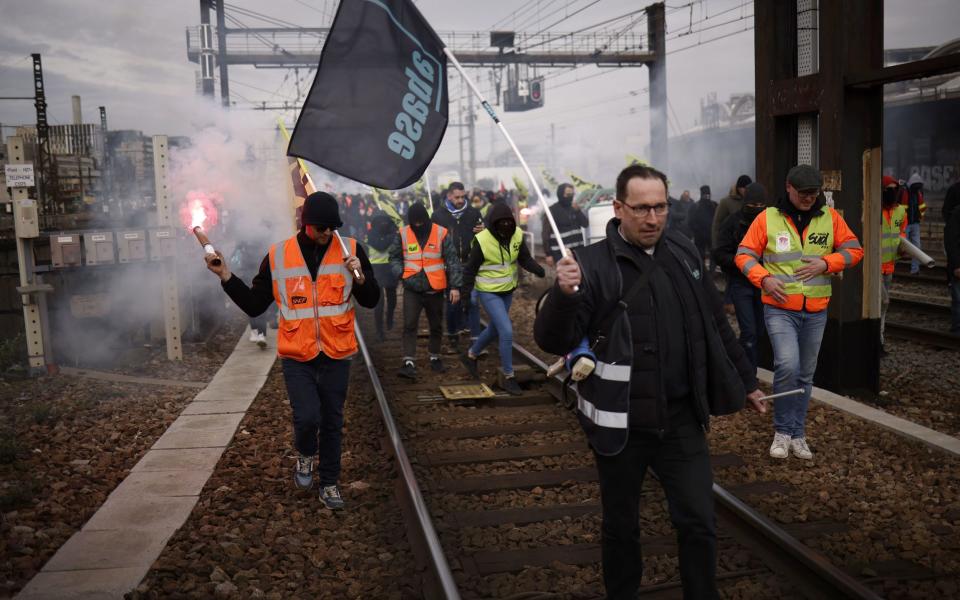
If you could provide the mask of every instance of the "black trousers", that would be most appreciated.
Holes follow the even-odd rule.
[[[404,326],[402,340],[403,360],[410,360],[415,361],[416,355],[417,333],[421,309],[426,313],[429,326],[429,339],[428,348],[431,357],[439,356],[441,351],[443,312],[445,296],[442,292],[432,293],[418,293],[404,288],[403,301]]]
[[[387,329],[392,329],[397,301],[397,292],[395,284],[393,287],[382,286],[382,293],[377,304],[374,308],[375,329],[378,335],[382,336],[384,332],[384,314],[386,314],[386,321]]]
[[[712,476],[708,445],[703,431],[696,425],[687,425],[665,434],[662,440],[654,435],[631,432],[626,449],[614,456],[595,455],[599,476],[602,505],[602,569],[608,600],[633,599],[640,585],[642,573],[642,558],[640,542],[639,505],[643,481],[648,467],[653,469],[666,495],[671,520],[677,532],[680,574],[685,599],[714,599],[719,597],[715,586],[716,564],[716,530],[712,491]]]
[[[319,481],[322,486],[337,484],[341,469],[341,458],[343,410],[348,384],[351,360],[332,359],[322,353],[306,363],[287,358],[281,358],[281,366],[293,414],[294,445],[299,453],[306,456],[313,456],[319,452]]]

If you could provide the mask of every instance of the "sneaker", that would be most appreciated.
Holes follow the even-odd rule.
[[[435,358],[431,358],[429,362],[430,362],[430,366],[432,371],[438,373],[442,373],[446,371],[441,359],[439,357]]]
[[[448,343],[449,349],[451,353],[455,354],[459,353],[459,336],[455,334],[451,335],[448,335]]]
[[[514,376],[509,376],[504,378],[501,386],[503,390],[514,396],[522,395],[523,392],[516,380]]]
[[[398,372],[398,376],[409,379],[414,380],[416,379],[416,369],[413,361],[407,360],[399,370]]]
[[[258,341],[258,332],[255,330],[251,330],[249,338],[249,341],[253,343],[257,343]]]
[[[311,488],[313,479],[314,459],[312,456],[308,456],[300,455],[297,460],[297,464],[294,475],[295,484],[300,488],[306,490]]]
[[[788,457],[788,450],[790,445],[791,439],[788,434],[777,432],[774,437],[773,442],[770,448],[769,453],[771,457],[781,459]]]
[[[337,486],[335,485],[329,485],[327,486],[321,486],[321,490],[319,498],[326,508],[333,510],[342,509],[345,504]]]
[[[258,332],[256,342],[261,349],[265,349],[267,347],[267,343],[266,338],[264,333]]]
[[[469,350],[461,354],[460,359],[461,363],[465,366],[468,372],[473,379],[480,379],[480,376],[478,366],[478,359],[469,356]]]
[[[810,460],[813,458],[812,453],[808,446],[804,437],[798,437],[790,439],[790,451],[792,455],[798,458],[806,460]]]

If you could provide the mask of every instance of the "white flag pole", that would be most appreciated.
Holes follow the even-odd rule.
[[[522,165],[535,191],[549,223],[553,235],[558,244],[562,257],[568,256],[569,252],[564,243],[554,219],[550,211],[546,200],[542,194],[541,188],[511,137],[495,112],[482,94],[467,75],[458,60],[448,48],[444,46],[444,51],[446,55],[479,100],[482,106],[497,125]]]
[[[426,190],[431,209],[432,209],[432,196],[429,179],[428,173],[425,169],[423,176],[423,180]]]

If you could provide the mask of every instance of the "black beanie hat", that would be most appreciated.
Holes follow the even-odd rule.
[[[705,195],[709,195],[711,194],[711,190],[709,185],[702,185],[700,188],[700,192],[701,196]]]
[[[760,204],[767,205],[767,196],[765,188],[760,182],[755,182],[749,184],[746,188],[744,196],[744,204]]]
[[[328,226],[341,227],[343,224],[339,216],[338,204],[335,198],[326,192],[319,191],[311,194],[307,197],[302,208],[301,221],[303,225]]]
[[[412,204],[408,210],[407,217],[407,222],[411,225],[417,222],[425,223],[429,223],[430,219],[429,215],[424,205],[417,201],[416,203]]]
[[[752,183],[752,179],[747,175],[744,174],[739,177],[736,182],[736,188],[747,187]]]

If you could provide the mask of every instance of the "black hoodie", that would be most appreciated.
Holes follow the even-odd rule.
[[[491,232],[500,244],[501,256],[506,249],[509,253],[509,239],[503,240],[496,234],[496,223],[507,219],[515,224],[515,220],[511,210],[505,203],[495,203],[491,208],[488,217]],[[483,262],[483,253],[478,241],[474,239],[468,261],[464,266],[464,288],[469,289],[473,287],[478,271]],[[542,266],[537,263],[532,256],[525,242],[520,245],[517,263],[525,270],[541,278],[545,276],[545,272]],[[501,295],[513,292],[503,292]]]

